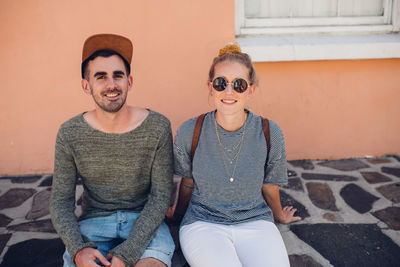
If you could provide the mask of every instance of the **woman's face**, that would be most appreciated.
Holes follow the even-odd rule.
[[[209,89],[210,96],[211,95],[217,110],[220,114],[229,115],[239,114],[244,111],[245,106],[248,99],[253,93],[255,90],[255,85],[250,86],[249,75],[249,71],[247,67],[237,62],[229,61],[225,61],[216,65],[215,68],[213,80],[217,77],[223,77],[230,83],[236,79],[241,78],[247,81],[248,85],[247,90],[242,93],[239,93],[232,88],[232,84],[228,84],[224,91],[218,91],[214,89],[211,81],[208,85]]]

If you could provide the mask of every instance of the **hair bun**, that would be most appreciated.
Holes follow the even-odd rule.
[[[219,50],[219,52],[218,56],[221,56],[225,54],[241,53],[241,49],[239,45],[236,43],[230,43],[228,44]]]

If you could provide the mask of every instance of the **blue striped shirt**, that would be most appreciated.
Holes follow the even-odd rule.
[[[220,145],[217,138],[215,127],[215,111],[207,114],[204,120],[200,137],[193,161],[193,171],[191,163],[191,146],[194,128],[197,118],[190,119],[182,124],[178,130],[175,138],[174,149],[175,173],[180,176],[194,179],[194,187],[189,205],[181,225],[189,224],[199,220],[215,223],[226,224],[234,224],[262,219],[274,222],[272,212],[264,200],[261,189],[263,184],[271,184],[282,185],[287,183],[287,175],[286,156],[283,135],[278,125],[270,120],[271,147],[266,174],[264,168],[267,152],[265,137],[262,128],[261,117],[249,112],[246,121],[245,135],[240,153],[237,159],[237,165],[234,174],[234,182],[229,181],[235,167],[236,159],[230,163],[225,156],[225,165]],[[217,124],[217,128],[226,154],[231,158],[235,156],[240,146],[240,139],[244,129],[243,125],[238,131],[230,132],[225,130]]]

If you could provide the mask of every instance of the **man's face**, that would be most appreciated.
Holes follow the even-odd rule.
[[[113,55],[109,57],[97,57],[88,63],[88,74],[86,78],[82,80],[82,85],[83,89],[86,93],[91,94],[97,106],[102,110],[111,113],[117,112],[124,106],[127,96],[128,91],[132,88],[132,76],[127,76],[125,66],[123,61],[118,55]]]

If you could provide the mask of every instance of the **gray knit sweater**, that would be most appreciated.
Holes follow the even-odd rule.
[[[152,239],[157,229],[162,222],[169,206],[172,187],[173,160],[171,128],[169,120],[160,114],[150,110],[149,114],[140,126],[129,132],[120,134],[110,134],[99,131],[89,126],[81,114],[62,124],[59,130],[56,141],[54,174],[51,201],[51,215],[54,226],[66,246],[73,261],[77,252],[84,247],[97,247],[94,243],[84,239],[79,230],[78,221],[74,213],[75,191],[78,176],[82,178],[84,189],[82,208],[83,212],[79,220],[93,217],[106,216],[118,211],[137,211],[141,213],[136,221],[127,240],[113,249],[111,253],[125,261],[131,267],[138,261]]]

